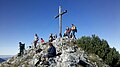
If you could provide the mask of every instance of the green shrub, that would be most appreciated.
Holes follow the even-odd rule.
[[[115,51],[117,50],[113,47],[114,48],[110,48],[108,42],[106,40],[102,39],[101,40],[98,36],[94,35],[90,36],[92,37],[88,36],[84,36],[78,39],[77,41],[77,45],[89,53],[93,53],[98,55],[99,57],[103,59],[104,62],[112,67],[116,67],[120,66],[120,53],[119,55],[118,51]]]

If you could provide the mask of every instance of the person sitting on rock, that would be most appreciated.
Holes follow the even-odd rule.
[[[54,34],[53,39],[55,40],[57,38],[57,34]]]
[[[39,61],[34,65],[37,66],[40,63],[40,64],[49,65],[48,59],[52,57],[58,56],[56,55],[56,48],[55,48],[52,43],[47,44],[49,45],[49,47],[47,51],[48,53],[42,57],[39,58]],[[41,63],[40,62],[41,62]]]
[[[56,49],[51,42],[50,44],[49,42],[49,47],[47,51],[48,52],[46,56],[48,58],[57,56],[56,55]]]
[[[41,39],[41,43],[44,43],[44,41],[42,37]]]
[[[53,35],[51,33],[49,37],[49,42],[51,42],[55,39],[53,39]]]

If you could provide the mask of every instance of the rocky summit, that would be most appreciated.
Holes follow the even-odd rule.
[[[16,55],[4,62],[0,64],[0,67],[110,67],[104,63],[103,62],[101,58],[98,58],[100,57],[94,54],[90,54],[86,52],[83,50],[81,49],[83,48],[78,47],[76,43],[76,40],[67,38],[58,38],[56,39],[52,42],[55,47],[56,47],[57,55],[56,57],[53,57],[46,60],[44,60],[43,56],[47,54],[48,44],[49,43],[39,43],[37,46],[37,48],[34,48],[33,46],[30,48],[25,50],[23,55],[21,56]],[[41,49],[43,50],[40,50]]]

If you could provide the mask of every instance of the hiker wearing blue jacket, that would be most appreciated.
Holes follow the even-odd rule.
[[[53,45],[52,43],[49,43],[48,53],[47,56],[48,58],[56,56],[56,49]]]

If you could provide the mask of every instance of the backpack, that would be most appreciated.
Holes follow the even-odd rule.
[[[77,32],[77,28],[75,26],[75,32]]]

